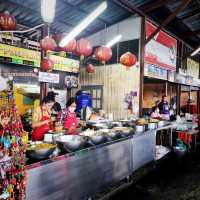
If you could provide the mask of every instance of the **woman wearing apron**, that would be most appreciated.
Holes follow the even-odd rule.
[[[48,132],[52,127],[51,110],[55,102],[56,101],[52,98],[48,96],[47,96],[43,99],[42,104],[42,105],[38,107],[33,111],[32,124],[33,131],[32,136],[32,140],[35,141],[42,141],[44,138],[44,134]]]

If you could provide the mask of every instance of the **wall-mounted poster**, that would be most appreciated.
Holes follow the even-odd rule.
[[[149,41],[145,47],[145,63],[155,65],[160,68],[164,68],[166,70],[172,71],[176,71],[176,64],[177,44],[177,40],[166,33],[162,31],[161,31],[150,41]],[[148,38],[157,28],[157,27],[150,23],[151,22],[146,21],[146,38]]]
[[[78,77],[74,76],[66,76],[65,79],[65,86],[68,88],[77,88],[78,86]]]

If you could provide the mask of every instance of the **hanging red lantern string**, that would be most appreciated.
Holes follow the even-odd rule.
[[[76,49],[76,47],[77,43],[75,39],[73,39],[64,47],[62,47],[62,49],[63,51],[71,53],[75,51]]]
[[[47,36],[40,41],[40,46],[43,50],[48,51],[49,50],[50,51],[54,51],[55,50],[57,46],[55,40],[52,38],[48,36]]]
[[[53,70],[54,62],[51,60],[47,58],[44,58],[41,63],[41,66],[44,71],[52,71]]]
[[[10,14],[7,10],[6,12],[2,13],[0,13],[0,29],[5,30],[9,30],[7,31],[12,30],[16,30],[16,25],[17,25],[15,17],[11,15]]]
[[[122,54],[120,58],[120,62],[123,66],[124,65],[127,67],[131,67],[136,64],[137,60],[136,56],[130,52],[128,52],[124,53],[123,56]]]
[[[112,55],[112,49],[108,47],[98,47],[95,51],[95,56],[97,60],[102,61],[105,65],[105,62],[109,61],[111,59]]]
[[[85,59],[83,58],[86,57],[92,54],[92,47],[89,41],[85,39],[81,38],[83,39],[79,39],[81,40],[77,41],[76,50],[76,54],[81,57],[81,60]]]
[[[86,68],[86,72],[89,74],[91,74],[95,72],[95,68],[92,64],[88,64]]]

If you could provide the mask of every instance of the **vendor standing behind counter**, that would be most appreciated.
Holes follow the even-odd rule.
[[[54,98],[50,96],[45,96],[43,100],[41,106],[35,108],[33,112],[32,121],[32,125],[33,131],[32,136],[32,140],[35,141],[39,140],[40,141],[44,139],[44,134],[48,132],[48,131],[52,129],[52,126],[53,118],[51,118],[51,116],[52,108],[55,102],[55,100]]]
[[[170,109],[169,104],[167,100],[167,96],[165,94],[163,97],[162,95],[162,100],[158,105],[158,106],[160,110],[160,114],[161,114],[163,119],[168,120],[170,119]]]
[[[64,118],[63,116],[64,122],[64,127],[66,130],[67,134],[77,134],[78,121],[76,113],[75,114],[76,106],[77,106],[75,98],[70,98],[67,103],[66,106],[66,110],[64,112]]]

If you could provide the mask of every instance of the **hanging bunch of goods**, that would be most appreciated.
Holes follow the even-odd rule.
[[[136,56],[130,52],[128,52],[124,53],[123,56],[122,54],[120,58],[120,62],[123,66],[124,65],[127,67],[131,67],[136,64],[137,60]]]
[[[86,72],[90,74],[94,73],[95,72],[95,68],[92,64],[88,64],[86,67]]]
[[[17,25],[15,17],[11,15],[10,14],[7,10],[6,12],[2,13],[0,13],[0,29],[5,30],[9,30],[7,31],[12,30],[16,30],[16,25]]]
[[[52,71],[53,69],[54,63],[51,59],[47,58],[44,58],[41,63],[41,66],[44,71]]]
[[[79,39],[81,40],[77,41],[76,48],[76,54],[81,57],[81,60],[85,59],[83,58],[89,56],[92,54],[92,47],[89,41],[85,39],[81,38],[83,39]]]
[[[64,47],[62,47],[62,49],[63,51],[71,53],[75,51],[76,49],[76,47],[77,43],[75,39],[73,39]]]
[[[57,46],[55,40],[51,37],[47,36],[40,41],[40,46],[43,50],[48,51],[49,50],[50,51],[54,51],[55,50]]]
[[[96,59],[103,62],[103,63],[107,62],[111,59],[112,55],[112,49],[108,47],[98,47],[95,51],[95,55]]]
[[[12,92],[1,92],[0,95],[0,177],[1,175],[0,182],[0,199],[17,200],[24,200],[25,198],[26,181],[25,164],[25,146],[22,139],[24,134],[22,125],[20,117],[17,111],[16,105],[14,103]]]

